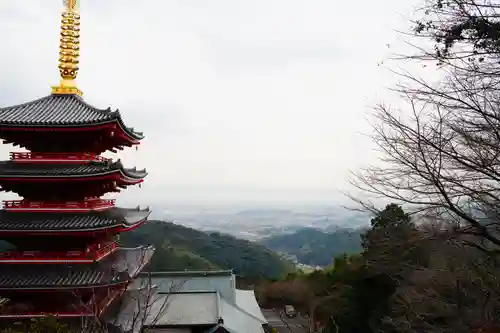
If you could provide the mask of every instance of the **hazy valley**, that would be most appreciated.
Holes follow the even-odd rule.
[[[319,229],[328,232],[338,229],[358,229],[367,226],[370,218],[360,213],[351,211],[337,206],[316,205],[309,206],[279,207],[263,207],[219,206],[204,207],[196,206],[183,206],[155,207],[153,218],[161,220],[173,221],[177,224],[208,232],[217,232],[229,234],[236,237],[254,241],[258,241],[267,237],[293,233],[298,230],[305,227]]]
[[[217,233],[230,235],[238,239],[250,241],[263,246],[281,255],[281,257],[293,263],[299,268],[307,270],[331,265],[333,258],[345,253],[350,254],[359,252],[361,247],[360,236],[370,221],[368,216],[339,207],[323,205],[293,206],[230,206],[189,206],[173,206],[162,209],[155,207],[152,218],[162,221],[171,221],[177,225],[204,232],[210,235]],[[243,243],[238,243],[237,247],[243,251],[248,246]],[[197,255],[201,253],[194,250]]]

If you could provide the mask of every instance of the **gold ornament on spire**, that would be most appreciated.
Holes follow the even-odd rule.
[[[52,87],[52,93],[55,94],[77,95],[82,96],[82,92],[76,87],[76,83],[75,81],[79,70],[80,40],[80,25],[79,0],[63,0],[64,8],[61,21],[61,29],[59,66],[58,66],[61,78],[60,85]]]

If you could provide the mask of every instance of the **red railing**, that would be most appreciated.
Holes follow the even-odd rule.
[[[75,250],[64,252],[25,251],[0,252],[0,264],[5,263],[59,263],[57,262],[66,263],[88,263],[99,260],[110,254],[118,247],[116,243],[112,242],[113,243],[99,244],[95,244],[90,246],[83,250]]]
[[[37,201],[17,200],[3,200],[3,208],[9,211],[28,212],[32,211],[43,212],[59,212],[63,211],[68,212],[79,212],[98,211],[111,208],[115,206],[115,199],[103,199],[94,198],[90,199],[86,199],[82,201],[75,201],[58,203]]]
[[[106,245],[102,247],[97,249],[95,252],[94,260],[98,260],[109,254],[115,250],[119,246],[114,242],[111,243]]]
[[[104,162],[108,160],[108,159],[99,155],[88,153],[52,153],[30,152],[10,152],[10,159],[16,162],[25,163],[66,163],[83,164],[91,162]]]

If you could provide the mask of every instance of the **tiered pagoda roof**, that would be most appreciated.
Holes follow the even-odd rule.
[[[140,140],[144,138],[143,133],[135,131],[134,128],[126,127],[118,110],[112,112],[111,108],[103,109],[96,108],[85,102],[82,97],[75,95],[62,95],[52,94],[36,100],[14,106],[5,107],[0,109],[0,127],[4,130],[10,127],[18,127],[35,129],[39,128],[58,127],[68,129],[68,127],[79,127],[93,125],[117,124],[122,129],[124,134],[128,135],[133,140]]]
[[[107,307],[124,293],[128,285],[150,260],[154,251],[154,247],[121,248],[116,241],[116,235],[140,226],[149,217],[150,209],[129,209],[115,207],[115,200],[99,198],[104,194],[121,190],[129,186],[142,183],[147,174],[146,169],[126,168],[120,160],[114,161],[99,154],[108,151],[114,152],[139,144],[145,135],[125,125],[118,110],[95,108],[84,101],[75,81],[79,68],[79,24],[78,0],[65,0],[61,23],[59,71],[61,75],[61,85],[53,87],[51,95],[23,104],[0,108],[0,138],[5,143],[25,148],[28,152],[12,152],[8,161],[0,161],[0,191],[17,193],[23,199],[5,201],[0,212],[0,240],[10,243],[12,248],[0,253],[0,302],[0,325],[9,325],[8,320],[39,317],[50,315],[63,318],[99,317]]]
[[[17,181],[22,178],[26,179],[43,178],[82,178],[83,175],[86,180],[91,177],[114,174],[118,174],[122,178],[131,182],[136,182],[144,178],[147,174],[146,169],[138,170],[135,168],[125,168],[119,159],[116,163],[109,160],[104,162],[92,162],[84,165],[64,164],[32,164],[18,163],[15,161],[6,161],[0,162],[0,181],[4,179],[11,181],[14,176]]]
[[[151,212],[148,208],[144,209],[129,209],[114,207],[103,211],[83,213],[46,213],[42,214],[35,212],[11,212],[4,210],[0,210],[0,234],[3,239],[10,234],[22,233],[24,235],[38,235],[46,233],[52,235],[56,232],[63,234],[70,232],[96,232],[113,228],[131,229],[147,219]]]
[[[71,200],[81,199],[87,197],[97,197],[111,191],[119,192],[119,188],[124,188],[128,186],[141,183],[147,174],[145,169],[139,170],[135,168],[125,168],[119,160],[114,163],[110,160],[85,162],[84,164],[68,163],[41,163],[35,159],[32,163],[20,163],[14,160],[0,162],[0,185],[2,191],[12,191],[17,193],[21,196],[33,199],[47,197],[47,193]],[[79,186],[78,190],[73,186]]]
[[[154,251],[154,247],[146,246],[133,249],[121,248],[118,249],[104,260],[98,263],[66,265],[56,264],[49,265],[15,264],[0,264],[0,295],[7,293],[12,293],[15,289],[19,289],[23,291],[32,290],[45,290],[64,289],[107,287],[120,284],[129,283],[149,261]]]
[[[137,145],[144,135],[130,127],[126,126],[118,110],[112,111],[111,108],[99,109],[90,105],[77,95],[52,94],[37,100],[14,106],[0,108],[0,138],[9,143],[34,151],[51,151],[47,143],[40,140],[35,140],[33,135],[49,139],[55,142],[57,138],[72,137],[79,140],[72,140],[71,145],[66,141],[57,142],[58,147],[64,147],[66,151],[88,151],[103,152],[107,150],[120,149],[124,146]],[[96,146],[95,135],[103,136],[101,142]],[[30,135],[25,132],[36,132]],[[20,132],[24,132],[21,137]]]

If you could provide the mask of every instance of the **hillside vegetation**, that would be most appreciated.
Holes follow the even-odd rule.
[[[452,228],[447,229],[421,221],[417,224],[399,205],[390,204],[371,220],[371,227],[362,236],[362,253],[349,256],[343,255],[336,258],[330,267],[307,274],[295,273],[277,281],[262,281],[258,284],[257,293],[261,306],[268,308],[293,304],[301,313],[307,313],[316,326],[310,329],[318,330],[324,328],[322,333],[371,333],[380,332],[403,333],[495,333],[500,332],[499,318],[489,314],[498,313],[500,301],[489,297],[500,287],[498,260],[489,253],[477,248],[463,246],[462,242],[470,240],[469,236],[452,237],[456,231]],[[492,307],[487,309],[484,304]]]
[[[152,244],[157,248],[148,269],[152,271],[179,270],[233,269],[236,274],[251,278],[265,277],[270,278],[280,278],[293,270],[293,266],[279,257],[276,253],[259,244],[218,233],[207,233],[172,223],[152,220],[135,230],[121,235],[120,243],[125,246],[137,246],[143,244]]]
[[[360,236],[363,230],[359,230],[339,229],[332,232],[326,232],[319,229],[309,228],[302,228],[291,234],[272,236],[262,241],[262,244],[271,249],[280,252],[284,252],[296,256],[299,262],[304,264],[316,266],[327,266],[331,264],[334,258],[342,254],[353,254],[361,251],[361,240]]]

